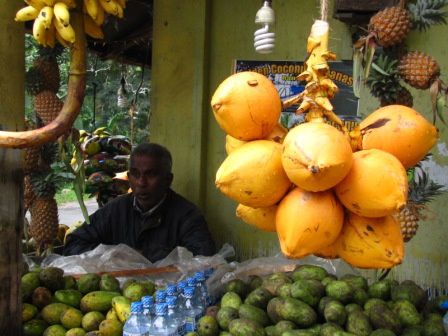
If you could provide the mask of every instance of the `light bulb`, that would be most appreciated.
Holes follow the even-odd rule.
[[[273,26],[275,23],[275,15],[274,11],[271,6],[271,1],[264,1],[262,7],[257,11],[255,19],[255,23],[262,26],[261,28],[255,31],[254,36],[254,44],[255,50],[259,53],[264,54],[271,53],[275,46],[275,32],[272,31]]]

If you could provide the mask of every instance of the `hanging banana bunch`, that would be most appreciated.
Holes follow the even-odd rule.
[[[54,47],[56,40],[65,47],[69,47],[74,43],[76,38],[74,30],[70,22],[70,10],[76,7],[76,0],[25,0],[27,6],[19,10],[16,14],[15,21],[22,22],[34,20],[32,32],[34,37],[37,42],[45,47]],[[123,18],[127,0],[83,0],[84,24],[84,29],[87,35],[96,39],[103,39],[104,35],[101,27],[104,23],[106,14]]]

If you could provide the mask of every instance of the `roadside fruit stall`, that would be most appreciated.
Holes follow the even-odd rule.
[[[166,316],[171,302],[173,315],[179,303],[180,316],[174,333],[187,336],[416,335],[445,335],[444,317],[448,297],[444,287],[431,288],[414,280],[394,277],[394,269],[405,262],[407,244],[417,235],[419,222],[425,219],[429,208],[426,204],[444,191],[442,185],[432,180],[425,163],[443,133],[448,89],[440,77],[444,70],[431,56],[418,51],[399,54],[398,59],[391,61],[385,51],[404,42],[412,26],[424,31],[430,26],[426,14],[431,13],[433,24],[445,22],[443,9],[448,3],[417,0],[406,8],[404,1],[385,8],[371,17],[367,31],[354,44],[354,86],[365,84],[381,105],[366,111],[354,127],[349,127],[335,110],[332,101],[340,90],[331,75],[331,66],[337,55],[330,50],[331,32],[327,1],[320,2],[320,19],[312,22],[308,37],[299,43],[307,51],[303,70],[296,78],[303,83],[303,91],[283,101],[276,87],[268,77],[255,71],[245,71],[222,77],[209,93],[207,104],[214,128],[221,130],[221,160],[213,162],[217,169],[208,169],[206,181],[213,180],[214,186],[236,209],[225,220],[238,222],[255,235],[269,233],[281,253],[269,260],[261,255],[231,263],[224,259],[204,259],[186,270],[179,263],[143,266],[118,272],[97,270],[76,274],[68,267],[58,267],[44,261],[43,266],[33,265],[21,273],[21,327],[24,335],[67,336],[90,335],[129,335],[135,331],[137,316],[147,316],[152,326],[144,332],[155,332],[160,317]],[[85,33],[96,40],[103,37],[101,27],[109,15],[125,19],[127,1],[61,1],[32,0],[16,13],[16,21],[33,21],[32,34],[38,43],[51,48],[57,43],[72,50],[68,94],[64,102],[58,99],[50,79],[40,83],[41,75],[34,81],[35,103],[44,125],[19,132],[0,130],[0,148],[25,149],[29,163],[35,149],[67,135],[80,110],[85,92]],[[102,146],[119,155],[128,155],[131,145],[126,139],[112,137],[102,128],[93,133],[77,132],[78,150],[74,151],[71,165],[75,172],[83,162],[89,167],[88,186],[98,188],[123,168],[123,161],[100,153]],[[38,251],[50,247],[58,232],[57,220],[51,218],[55,205],[46,188],[42,188],[34,200],[27,203],[34,218],[29,231],[38,243]],[[427,92],[433,120],[413,106],[406,85]],[[282,124],[282,113],[293,106],[301,121],[293,125]],[[215,234],[233,229],[218,222],[212,229]],[[198,199],[208,207],[215,199],[205,200],[206,186]],[[127,183],[116,181],[120,193],[127,192]],[[207,207],[211,219],[220,217]],[[30,176],[25,185],[37,185]]]

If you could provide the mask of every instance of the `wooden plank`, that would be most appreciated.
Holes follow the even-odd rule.
[[[20,150],[4,149],[0,147],[0,282],[0,335],[22,335],[21,316],[21,298],[20,281],[22,269],[21,240],[21,235],[23,224],[22,203],[23,205],[22,186],[23,181],[22,172],[22,154]],[[24,105],[24,40],[23,25],[16,23],[13,19],[17,10],[23,5],[19,1],[4,1],[0,15],[0,51],[0,90],[1,94],[0,115],[0,130],[17,130],[23,128]]]
[[[398,0],[371,0],[367,1],[351,0],[336,0],[334,11],[337,12],[375,12],[387,6],[391,6],[398,3]]]

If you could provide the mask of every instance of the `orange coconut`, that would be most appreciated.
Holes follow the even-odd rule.
[[[340,182],[349,172],[352,162],[352,150],[348,138],[341,132],[334,127],[328,124],[319,122],[311,122],[298,125],[289,131],[284,140],[283,145],[282,162],[286,173],[291,181],[298,186],[309,191],[323,191],[331,188]]]
[[[239,204],[236,210],[236,216],[243,220],[244,222],[261,230],[271,232],[275,232],[276,230],[275,222],[276,214],[278,206],[276,205],[270,207],[260,208],[254,208]]]
[[[362,217],[352,213],[348,213],[342,231],[335,244],[338,255],[351,265],[362,268],[390,268],[402,262],[404,254],[404,242],[401,232],[400,225],[393,216],[388,216],[377,218],[372,218]]]
[[[343,205],[351,211],[361,216],[370,217],[380,217],[392,214],[401,209],[405,206],[407,200],[408,184],[406,171],[400,161],[393,155],[381,150],[375,149],[357,151],[353,155],[353,163],[350,171],[346,178],[335,187],[336,194]]]
[[[290,258],[299,258],[317,252],[333,243],[338,236],[342,227],[344,215],[343,208],[334,195],[332,191],[314,192],[309,192],[297,187],[288,193],[279,204],[276,217],[276,228],[281,248],[283,254]]]
[[[281,99],[273,83],[265,76],[255,72],[246,71],[234,74],[223,81],[216,90],[211,100],[211,105],[216,119],[221,128],[228,134],[240,140],[247,140],[263,139],[267,137],[277,124],[281,111]]]
[[[438,134],[436,127],[429,122],[419,113],[413,109],[402,105],[389,105],[376,110],[360,123],[360,128],[362,136],[362,149],[370,149],[374,148],[383,150],[392,154],[399,159],[406,169],[414,166],[424,157],[437,142]]]
[[[229,154],[244,144],[248,142],[246,141],[239,140],[229,135],[226,135],[225,142],[225,149],[227,154]]]
[[[336,244],[335,244],[338,239],[338,237],[334,243],[315,252],[314,253],[315,256],[327,259],[334,259],[339,258],[338,251],[337,253],[337,248]]]
[[[256,140],[247,143],[236,149],[226,158],[217,171],[215,184],[226,196],[242,204],[252,207],[268,207],[274,205],[282,198],[289,188],[291,184],[284,171],[281,162],[281,152],[282,146],[276,142],[265,140]]]

